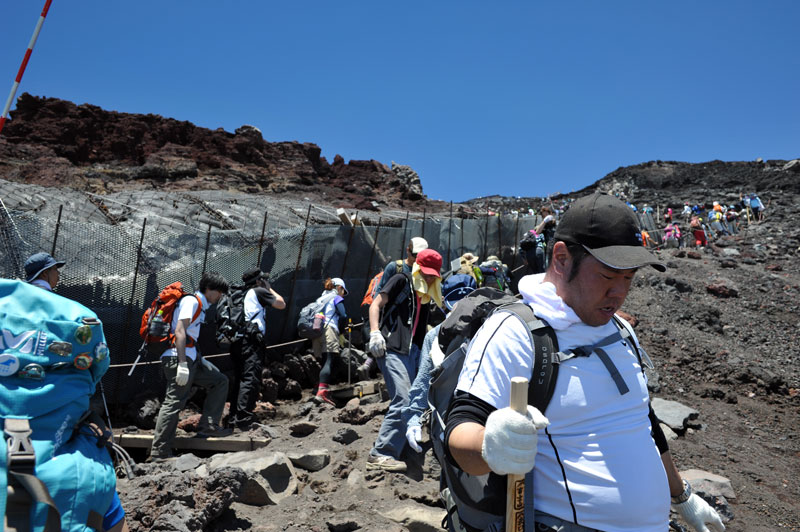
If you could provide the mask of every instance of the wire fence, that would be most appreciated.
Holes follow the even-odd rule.
[[[325,277],[342,277],[351,295],[344,301],[349,316],[361,318],[360,302],[371,278],[385,267],[388,261],[404,258],[408,239],[422,235],[443,257],[444,267],[467,251],[483,257],[497,255],[512,268],[521,263],[515,252],[519,238],[541,220],[533,216],[493,216],[474,219],[432,216],[390,215],[386,223],[380,215],[370,224],[344,225],[329,208],[308,205],[305,211],[278,216],[264,211],[233,228],[196,201],[195,217],[205,216],[206,228],[198,228],[196,218],[188,225],[171,218],[135,217],[128,211],[125,223],[119,221],[121,210],[108,209],[106,218],[83,221],[61,219],[64,208],[52,209],[48,217],[36,212],[9,211],[0,199],[0,277],[23,278],[24,258],[42,250],[67,263],[55,292],[92,308],[102,320],[115,366],[104,376],[104,388],[111,402],[127,401],[135,389],[140,392],[138,377],[147,382],[157,369],[151,365],[138,366],[132,379],[128,377],[129,367],[119,367],[134,362],[142,342],[137,332],[143,312],[166,285],[179,280],[190,290],[196,287],[204,271],[218,271],[234,285],[240,284],[242,272],[255,267],[270,272],[270,285],[288,301],[286,310],[267,309],[267,344],[284,344],[296,338],[296,320],[300,309],[320,295]],[[198,342],[203,353],[219,352],[211,332],[204,329]],[[318,223],[320,218],[338,221],[338,225]],[[213,307],[207,315],[207,322],[214,319]],[[167,205],[157,204],[157,209],[167,209]]]
[[[43,250],[66,262],[56,292],[95,310],[103,322],[115,366],[104,378],[104,388],[114,402],[128,400],[132,389],[126,365],[134,362],[142,342],[137,332],[143,311],[165,286],[179,280],[190,290],[196,287],[204,271],[218,271],[234,285],[239,285],[242,273],[256,266],[270,273],[270,283],[288,302],[285,311],[267,310],[267,343],[285,350],[304,348],[290,342],[296,338],[295,323],[300,309],[320,295],[325,277],[343,277],[351,294],[344,302],[349,315],[357,321],[363,316],[359,306],[370,279],[390,261],[404,258],[408,240],[421,235],[443,256],[444,268],[467,251],[482,258],[495,254],[513,269],[522,264],[516,248],[521,237],[541,221],[536,215],[463,216],[439,213],[430,215],[396,210],[357,213],[358,225],[346,225],[334,208],[287,200],[214,191],[186,192],[131,191],[101,196],[75,190],[38,187],[0,180],[0,277],[22,278],[25,257]],[[667,244],[651,213],[637,213],[642,227],[649,232],[653,246],[661,247]],[[202,352],[211,354],[219,352],[210,329],[203,328],[199,342]],[[141,365],[135,370],[146,383],[158,366]],[[734,233],[737,228],[723,221],[723,229]],[[684,239],[690,241],[688,226],[683,224]],[[214,320],[213,306],[206,319]]]

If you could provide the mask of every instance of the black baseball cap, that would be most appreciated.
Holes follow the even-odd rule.
[[[581,198],[572,203],[569,209],[562,217],[556,228],[555,239],[581,245],[597,260],[609,267],[622,270],[639,268],[648,264],[663,273],[667,268],[643,244],[638,219],[630,207],[620,200],[612,196],[598,192]]]
[[[242,276],[242,281],[247,285],[254,283],[260,279],[269,279],[269,274],[260,270],[261,269],[256,268],[246,271]]]

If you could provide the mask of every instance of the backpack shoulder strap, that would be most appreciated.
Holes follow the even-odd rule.
[[[194,314],[190,323],[190,324],[195,322],[199,317],[202,312],[203,308],[202,301],[200,297],[195,294],[192,294],[196,299],[198,303],[198,307]]]
[[[553,395],[558,371],[558,364],[555,356],[558,351],[558,342],[554,331],[547,322],[535,316],[534,311],[526,304],[521,302],[500,307],[513,314],[524,323],[528,331],[534,354],[532,364],[532,373],[528,390],[528,403],[544,413]]]
[[[61,530],[61,516],[45,484],[35,475],[35,452],[30,437],[32,433],[28,419],[6,418],[4,422],[4,431],[9,437],[7,452],[7,461],[8,481],[10,491],[8,495],[4,525],[7,530],[31,530],[30,510],[33,501],[47,505],[47,519],[44,532],[53,532]]]
[[[621,335],[623,340],[629,342],[636,355],[643,373],[645,368],[646,367],[653,369],[654,365],[648,354],[641,347],[630,331],[629,326],[625,325],[618,316],[614,315],[613,320]]]

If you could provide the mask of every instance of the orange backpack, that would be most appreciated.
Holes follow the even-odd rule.
[[[377,295],[377,289],[384,274],[384,270],[382,270],[372,278],[367,288],[366,292],[362,301],[361,306],[370,306]],[[396,269],[396,273],[402,273],[403,269],[403,261],[401,260],[394,261]]]
[[[178,281],[169,285],[163,289],[142,316],[140,327],[140,335],[148,346],[155,351],[162,347],[162,352],[174,344],[174,335],[170,332],[174,313],[181,299],[192,295],[183,289],[182,283]],[[202,302],[198,296],[194,295],[198,302],[198,307],[193,316],[191,322],[196,321],[202,311]],[[194,340],[187,336],[186,347],[194,347]]]

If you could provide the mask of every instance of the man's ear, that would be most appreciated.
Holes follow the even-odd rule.
[[[554,270],[558,275],[566,277],[571,270],[571,264],[572,258],[566,245],[563,241],[559,241],[554,244],[552,254],[552,259],[551,263]]]

